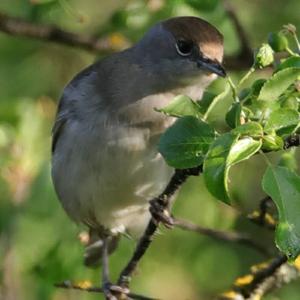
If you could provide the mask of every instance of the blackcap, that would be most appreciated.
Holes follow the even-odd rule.
[[[197,17],[176,17],[161,22],[152,27],[138,43],[129,49],[113,54],[94,64],[77,74],[65,88],[59,104],[53,131],[52,158],[52,176],[56,192],[63,207],[73,221],[84,224],[90,228],[92,236],[100,238],[98,245],[103,245],[102,240],[110,237],[108,246],[112,251],[119,235],[123,233],[139,237],[145,228],[150,218],[148,201],[159,194],[167,184],[172,174],[172,170],[158,153],[157,143],[160,136],[175,120],[154,110],[166,106],[177,94],[184,94],[195,100],[200,99],[206,86],[218,76],[225,76],[225,71],[221,65],[223,54],[223,38],[219,31],[209,23]]]

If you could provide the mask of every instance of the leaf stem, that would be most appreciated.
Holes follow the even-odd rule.
[[[293,37],[296,43],[298,50],[299,54],[300,52],[300,43],[296,33],[295,31],[293,34]]]
[[[239,82],[237,86],[237,89],[244,83],[255,70],[255,68],[253,65],[249,70],[242,78]]]
[[[288,53],[289,54],[292,56],[298,56],[297,53],[296,53],[293,51],[288,47],[285,48],[285,49]]]
[[[231,89],[233,98],[234,100],[234,102],[239,102],[239,99],[237,95],[237,89],[230,76],[228,76],[227,80]]]
[[[261,150],[258,152],[263,155],[261,156],[265,157],[264,158],[268,166],[271,167],[272,165],[272,164],[266,154]]]

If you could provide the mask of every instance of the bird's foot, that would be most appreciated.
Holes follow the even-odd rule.
[[[170,229],[173,228],[174,224],[174,221],[171,215],[169,210],[161,199],[155,199],[150,201],[150,210],[152,217],[156,222],[157,224],[160,222],[166,227]]]
[[[128,299],[127,295],[129,294],[129,289],[118,285],[114,285],[109,282],[105,282],[107,283],[104,283],[102,289],[106,300],[124,300]]]

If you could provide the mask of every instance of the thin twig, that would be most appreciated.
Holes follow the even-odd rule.
[[[200,226],[193,223],[189,221],[176,218],[174,220],[174,225],[179,228],[185,230],[195,232],[212,238],[217,240],[236,243],[242,244],[244,245],[252,248],[264,255],[268,255],[268,251],[262,246],[258,244],[249,237],[248,235],[236,232],[232,232],[217,230]]]
[[[234,285],[232,291],[224,293],[221,297],[221,299],[238,299],[242,300],[247,299],[260,299],[257,295],[262,296],[262,288],[265,284],[271,278],[277,278],[277,272],[287,261],[287,257],[284,255],[280,255],[274,258],[271,262],[252,267],[252,272],[245,276],[241,277],[236,280]],[[268,287],[268,289],[264,288],[263,291],[266,292],[270,290]],[[283,274],[280,278],[282,279]]]
[[[266,197],[260,200],[259,209],[260,210],[256,210],[248,215],[248,219],[257,225],[264,227],[273,231],[275,229],[276,225],[276,221],[270,213],[268,213],[268,209],[271,205],[272,201],[271,197],[267,196]]]
[[[257,287],[251,294],[251,300],[255,300],[260,299],[265,295],[271,292],[275,289],[277,289],[289,283],[294,280],[298,279],[300,274],[299,270],[295,265],[291,265],[287,263],[281,265],[272,276],[264,278],[266,279],[260,283]]]
[[[47,42],[54,42],[61,45],[75,47],[99,54],[108,54],[120,50],[126,46],[130,46],[130,41],[126,41],[117,45],[113,44],[111,39],[103,37],[98,38],[88,35],[75,33],[64,30],[57,26],[46,24],[37,24],[21,18],[10,16],[0,11],[0,31],[13,36],[25,37]],[[241,70],[249,67],[251,64],[247,55],[244,54],[235,56],[225,57],[226,66],[228,70]]]
[[[63,281],[65,282],[55,284],[55,287],[67,289],[72,289],[79,290],[87,292],[96,293],[103,293],[103,289],[99,287],[86,287],[82,286],[79,284],[74,284],[69,281]],[[131,299],[136,300],[159,300],[156,298],[150,298],[145,296],[132,293],[128,293],[126,296]]]
[[[293,134],[295,135],[291,135],[285,139],[284,144],[284,148],[285,150],[292,147],[296,147],[300,145],[300,134]]]
[[[138,244],[132,257],[126,266],[121,273],[119,277],[118,283],[119,285],[128,287],[132,275],[136,268],[138,263],[145,253],[149,247],[152,241],[153,236],[157,229],[159,224],[155,219],[151,218],[151,219],[143,235]],[[198,175],[202,170],[202,166],[197,168],[180,170],[175,170],[175,172],[162,194],[151,201],[157,201],[161,202],[162,206],[166,208],[170,206],[171,198],[187,179],[190,176],[194,175]]]
[[[111,44],[107,38],[103,38],[99,39],[94,37],[81,34],[78,34],[66,31],[56,26],[52,25],[40,24],[36,24],[26,20],[20,18],[9,16],[1,12],[0,13],[0,31],[4,32],[11,35],[16,36],[38,39],[39,40],[53,42],[64,45],[76,47],[84,49],[90,51],[105,53],[111,52],[116,50]]]

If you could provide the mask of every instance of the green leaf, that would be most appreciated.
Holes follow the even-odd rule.
[[[236,102],[238,103],[233,103],[226,114],[225,118],[226,122],[231,128],[235,128],[237,126],[241,124],[241,120],[242,106],[240,102]]]
[[[261,140],[255,140],[251,137],[243,137],[236,142],[231,149],[227,160],[228,169],[233,165],[238,163],[244,160],[248,159],[253,155],[260,149],[262,144]]]
[[[288,46],[288,41],[285,35],[282,33],[281,32],[277,33],[271,32],[268,36],[268,42],[269,44],[275,52],[277,52],[284,51]]]
[[[207,119],[210,113],[213,109],[220,101],[225,100],[225,99],[231,90],[230,86],[228,83],[225,87],[224,91],[217,95],[213,98],[205,113],[203,117],[205,120]]]
[[[278,71],[288,68],[294,67],[299,68],[300,68],[300,57],[298,56],[293,56],[284,60],[278,65],[277,70]]]
[[[263,141],[262,148],[263,150],[268,151],[275,151],[282,150],[284,146],[284,142],[282,138],[274,134],[270,134],[272,135],[267,135],[263,136],[262,143]]]
[[[198,104],[200,108],[200,112],[204,115],[208,108],[211,104],[213,100],[217,95],[213,93],[206,91],[205,91],[200,101],[197,101],[197,105]]]
[[[292,95],[292,96],[287,97],[289,98],[284,98],[282,102],[281,103],[281,107],[283,108],[287,108],[298,111],[299,109],[299,102],[297,97]]]
[[[298,175],[284,167],[276,166],[269,166],[264,175],[262,182],[263,189],[274,201],[278,210],[279,218],[279,223],[276,229],[276,235],[275,239],[277,247],[286,254],[289,259],[295,259],[300,253],[300,182],[300,178]]]
[[[192,116],[199,117],[201,116],[200,109],[199,105],[190,98],[188,96],[182,95],[178,95],[166,106],[162,108],[159,109],[155,108],[156,111],[164,113],[171,116],[177,117],[188,116]]]
[[[261,89],[265,83],[266,81],[266,79],[257,79],[252,85],[251,90],[252,90],[252,94],[255,98],[256,97],[259,95]]]
[[[292,171],[296,171],[298,167],[298,162],[296,156],[296,147],[292,148],[291,148],[286,151],[284,151],[281,155],[280,161],[278,163],[279,166],[282,166],[287,168]]]
[[[276,73],[268,80],[266,82],[263,86],[259,94],[258,99],[259,100],[273,101],[277,100],[280,95],[285,92],[285,91],[300,75],[300,68],[287,68]]]
[[[215,140],[215,141],[211,146],[204,161],[204,166],[203,173],[205,182],[208,189],[213,196],[222,201],[229,204],[230,200],[228,192],[228,173],[231,166],[249,158],[261,148],[261,141],[257,141],[250,137],[245,137],[239,140],[239,135],[231,133],[226,133]]]
[[[159,143],[159,151],[163,156],[169,165],[176,168],[188,168],[197,166],[203,164],[204,157],[208,150],[210,145],[215,138],[215,131],[208,124],[192,116],[187,116],[179,119],[169,128],[165,132],[162,136]]]
[[[262,137],[263,135],[263,129],[261,125],[257,122],[248,122],[244,124],[237,127],[231,131],[232,133],[241,135],[242,136],[249,135],[247,136],[256,137]]]
[[[254,98],[249,106],[248,104],[248,110],[249,108],[252,113],[251,118],[256,119],[254,120],[268,119],[270,115],[273,111],[278,110],[280,107],[280,102],[278,101],[259,101],[255,99],[254,101]]]
[[[295,110],[287,108],[281,108],[272,112],[267,120],[264,128],[266,132],[271,132],[276,131],[279,135],[286,134],[290,134],[295,130],[299,123],[299,113]]]

